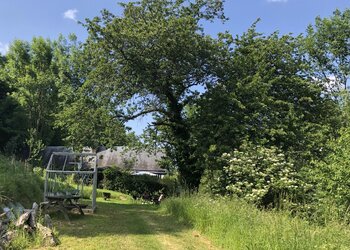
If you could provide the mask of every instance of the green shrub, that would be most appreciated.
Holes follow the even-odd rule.
[[[315,185],[317,187],[314,208],[315,214],[314,218],[318,217],[318,220],[344,220],[348,222],[350,221],[350,194],[349,190],[350,184],[350,128],[347,128],[340,131],[340,137],[329,142],[328,149],[332,152],[322,161],[314,162],[314,163],[307,173],[308,177]]]
[[[177,196],[180,194],[181,190],[181,186],[179,182],[178,177],[177,175],[166,175],[159,181],[164,185],[165,189],[165,194],[169,196]]]
[[[33,169],[33,173],[40,177],[44,177],[44,172],[45,172],[43,168],[41,167],[34,167]]]
[[[287,161],[285,155],[275,147],[267,148],[246,143],[241,146],[240,150],[235,150],[231,153],[227,153],[222,156],[222,160],[226,163],[222,171],[213,172],[211,177],[212,189],[219,193],[226,195],[233,195],[253,203],[264,206],[271,205],[275,206],[277,202],[286,197],[293,198],[304,191],[307,186],[299,177],[294,169],[293,164]]]
[[[160,179],[154,176],[144,175],[133,175],[129,172],[123,171],[116,167],[106,169],[103,173],[104,173],[103,186],[106,189],[113,190],[132,195],[135,198],[141,198],[147,196],[152,199],[159,195],[160,192],[165,192],[166,194],[171,192],[170,188],[166,184],[162,183]]]

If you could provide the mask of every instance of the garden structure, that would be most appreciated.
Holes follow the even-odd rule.
[[[68,210],[77,210],[80,214],[84,215],[83,208],[87,208],[87,205],[81,204],[80,201],[83,197],[84,191],[84,186],[88,185],[92,185],[92,190],[90,195],[85,193],[84,198],[91,197],[91,211],[94,212],[96,208],[97,176],[97,159],[96,154],[90,153],[53,152],[48,163],[46,170],[44,193],[44,200],[43,207],[44,209],[55,208],[62,212],[66,219],[70,220],[67,214]]]

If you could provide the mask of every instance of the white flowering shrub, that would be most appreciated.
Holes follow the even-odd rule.
[[[288,194],[295,193],[299,187],[297,175],[293,168],[293,164],[288,162],[284,154],[275,147],[268,148],[261,146],[256,146],[246,143],[238,150],[234,150],[231,154],[226,153],[222,157],[226,162],[221,179],[225,183],[226,187],[225,188],[227,193],[232,194],[249,201],[261,205],[267,205],[274,202],[274,199],[281,198],[281,194]]]

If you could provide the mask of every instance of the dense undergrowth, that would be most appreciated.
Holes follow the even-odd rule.
[[[289,215],[287,212],[269,211],[262,211],[247,203],[241,200],[224,198],[213,199],[206,196],[198,196],[171,198],[165,201],[162,206],[167,212],[172,214],[179,220],[190,224],[196,229],[208,236],[216,245],[225,249],[329,249],[347,249],[350,245],[350,230],[346,226],[336,222],[330,222],[323,226],[319,226]]]
[[[1,199],[0,203],[4,203],[12,201],[18,202],[22,203],[25,207],[30,207],[34,201],[39,202],[43,199],[43,180],[38,176],[33,173],[28,166],[26,166],[21,162],[8,158],[4,156],[0,155],[0,193]]]
[[[43,198],[43,179],[32,172],[30,167],[27,166],[23,163],[7,157],[0,155],[0,208],[9,204],[19,202],[27,208],[31,208],[33,202],[40,202]],[[33,246],[40,246],[42,243],[42,238],[35,235],[37,234],[30,235],[23,230],[16,228],[17,236],[8,247],[10,249],[26,249]],[[13,225],[9,224],[11,228]],[[2,214],[2,208],[0,212]]]

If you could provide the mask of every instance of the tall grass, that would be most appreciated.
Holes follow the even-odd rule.
[[[165,201],[162,206],[167,212],[172,214],[179,220],[190,224],[196,229],[206,235],[215,242],[217,246],[226,249],[305,249],[350,249],[350,229],[337,223],[333,223],[323,226],[311,225],[305,221],[297,218],[293,218],[286,213],[271,211],[262,211],[242,201],[233,199],[212,199],[208,197],[198,195],[189,197],[171,198]]]
[[[22,163],[13,159],[8,158],[0,155],[0,204],[5,203],[11,201],[21,202],[25,206],[29,208],[34,201],[39,202],[43,199],[43,180],[32,172],[30,168]]]
[[[40,202],[43,198],[43,180],[37,175],[32,172],[30,167],[21,162],[0,155],[0,207],[9,203],[10,202],[20,202],[27,208],[31,208],[32,202]],[[42,237],[38,237],[34,234],[30,235],[24,230],[16,228],[17,235],[8,248],[11,249],[27,249],[28,247],[39,246],[41,245]],[[0,214],[2,211],[0,208]]]

